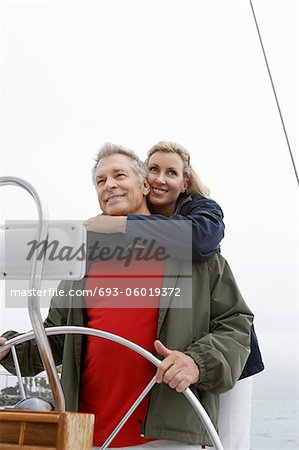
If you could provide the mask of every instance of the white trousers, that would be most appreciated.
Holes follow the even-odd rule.
[[[232,389],[220,395],[220,405],[218,425],[219,425],[219,437],[225,450],[249,450],[250,448],[251,411],[253,377],[251,376],[237,382]]]
[[[248,377],[237,382],[233,388],[225,393],[220,395],[219,424],[219,436],[223,446],[224,450],[250,450],[250,444],[251,410],[252,388],[252,377]],[[168,450],[172,449],[181,450],[200,450],[201,446],[176,441],[162,440],[156,440],[141,445],[128,447],[108,448],[111,450],[126,450],[153,449]],[[213,450],[215,447],[206,447],[207,450]],[[96,450],[101,447],[93,447]]]

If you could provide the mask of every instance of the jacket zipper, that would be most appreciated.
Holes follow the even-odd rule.
[[[140,431],[140,435],[141,437],[145,437],[145,426],[142,421],[143,420],[139,419],[138,420]]]

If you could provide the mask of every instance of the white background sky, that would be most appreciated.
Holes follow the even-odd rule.
[[[178,141],[189,149],[192,163],[211,189],[213,198],[223,207],[227,232],[221,250],[231,265],[244,297],[256,315],[256,327],[267,370],[255,378],[255,398],[294,399],[298,372],[298,233],[298,190],[251,11],[249,1],[117,1],[1,1],[2,23],[2,118],[1,122],[2,174],[22,177],[31,182],[46,201],[51,219],[85,219],[98,213],[98,206],[90,175],[93,158],[99,146],[108,140],[130,147],[143,157],[150,146],[162,139]],[[255,0],[254,5],[290,140],[298,162],[298,37],[298,1],[267,1]],[[4,187],[1,193],[3,200],[3,219],[30,219],[36,217],[35,206],[27,193],[12,187]],[[5,308],[2,298],[0,332],[13,328],[24,331],[30,328],[27,311]]]

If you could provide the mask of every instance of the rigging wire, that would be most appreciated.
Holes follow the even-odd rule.
[[[252,0],[249,0],[253,16],[258,34],[261,46],[266,64],[273,91],[277,106],[284,133],[288,148],[291,160],[295,174],[298,186],[299,188],[299,178],[296,166],[289,140],[286,128],[282,114],[276,91],[273,80],[268,61],[263,43],[260,31],[255,12],[253,5]]]

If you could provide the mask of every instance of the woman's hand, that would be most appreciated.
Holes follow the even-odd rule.
[[[125,216],[115,216],[103,215],[99,215],[94,217],[87,220],[84,224],[87,230],[88,231],[100,233],[125,233],[126,229],[127,217]]]

